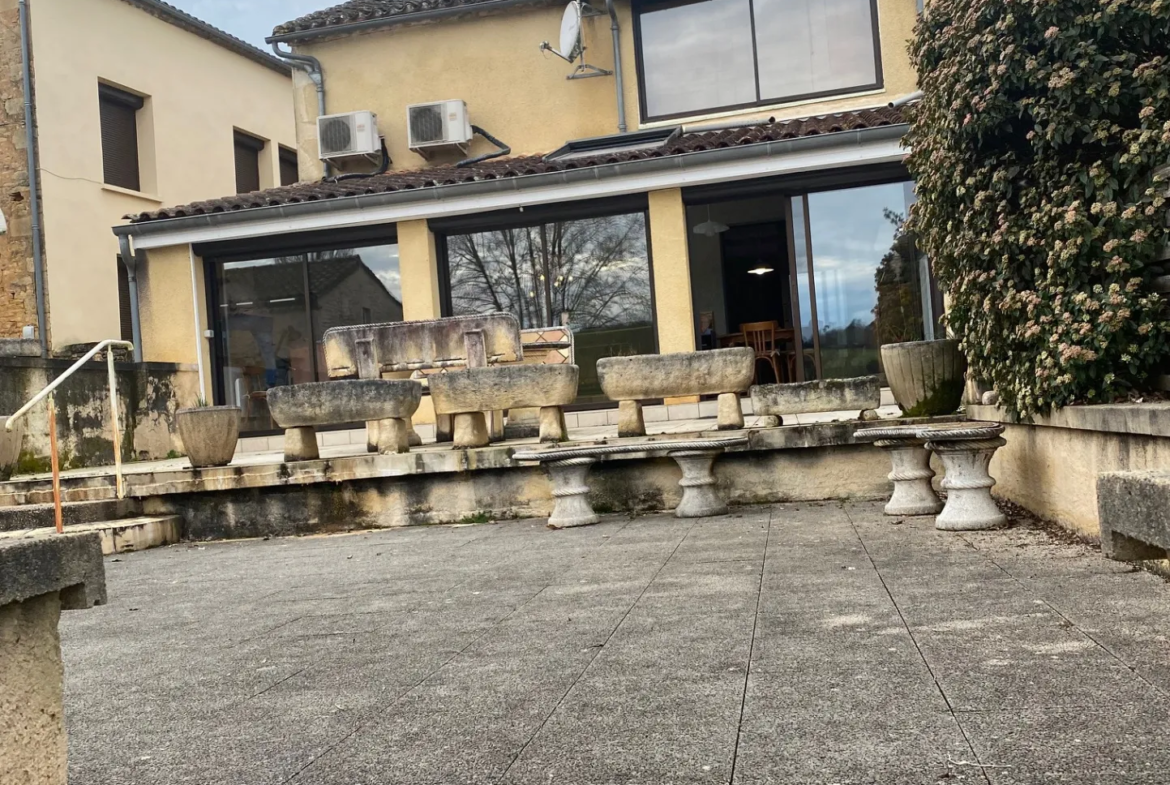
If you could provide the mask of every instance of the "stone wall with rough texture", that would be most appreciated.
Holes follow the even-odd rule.
[[[144,460],[165,458],[170,453],[183,451],[174,420],[174,412],[183,406],[193,405],[198,396],[198,373],[193,367],[163,363],[119,364],[116,367],[123,460]],[[60,387],[55,395],[59,447],[62,465],[67,468],[113,464],[113,453],[109,414],[108,376],[106,362],[95,362],[75,374]],[[0,414],[11,414],[72,364],[68,361],[33,358],[0,358]],[[47,471],[49,450],[47,405],[38,405],[27,416],[21,462],[17,473]]]
[[[64,673],[57,627],[61,609],[58,593],[53,592],[0,607],[0,781],[17,785],[65,785],[67,777],[67,748],[63,712],[63,683]]]
[[[24,116],[18,7],[16,0],[0,0],[0,208],[8,227],[7,233],[0,236],[0,337],[19,337],[24,326],[37,324],[36,313],[26,136]]]

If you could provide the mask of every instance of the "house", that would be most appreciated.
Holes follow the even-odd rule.
[[[120,244],[108,228],[124,216],[201,198],[277,186],[297,180],[290,68],[282,61],[158,0],[11,0],[0,5],[0,166],[0,224],[8,230],[0,236],[0,338],[20,337],[26,328],[40,339],[42,353],[60,352],[71,345],[132,335],[130,271],[119,262]],[[25,71],[31,91],[24,91]]]
[[[356,0],[282,24],[268,41],[293,64],[300,184],[139,212],[113,231],[132,244],[139,267],[143,349],[147,359],[201,363],[209,398],[244,403],[234,386],[242,376],[324,380],[317,348],[326,327],[352,322],[357,316],[328,317],[306,306],[284,355],[270,354],[266,366],[247,373],[235,357],[255,339],[234,314],[273,320],[288,292],[271,282],[240,289],[240,270],[294,255],[310,268],[333,255],[359,254],[411,320],[503,310],[515,313],[525,328],[567,323],[575,332],[581,406],[606,405],[593,371],[597,358],[617,354],[688,351],[748,342],[741,325],[776,321],[786,361],[777,365],[783,379],[846,377],[879,372],[878,341],[932,337],[942,304],[925,259],[901,228],[914,192],[903,162],[904,115],[893,104],[917,88],[906,50],[918,9],[915,0],[600,0],[550,3],[543,0]],[[305,275],[296,297],[314,303],[313,276]],[[417,420],[432,416],[426,400]]]

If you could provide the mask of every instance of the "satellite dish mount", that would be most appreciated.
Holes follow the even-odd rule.
[[[571,64],[577,63],[576,68],[566,79],[579,79],[613,75],[612,71],[599,68],[584,62],[585,49],[582,36],[582,19],[604,15],[583,0],[572,0],[566,7],[562,20],[559,41],[560,50],[553,48],[547,41],[540,44],[540,50],[550,52]]]

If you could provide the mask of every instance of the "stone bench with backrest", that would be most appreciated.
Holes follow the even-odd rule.
[[[522,408],[535,408],[539,410],[539,435],[542,442],[559,442],[567,439],[563,407],[575,401],[580,370],[576,365],[554,364],[518,365],[514,364],[452,370],[429,377],[429,386],[436,414],[453,417],[453,439],[455,448],[473,448],[486,446],[491,440],[485,413]]]
[[[587,475],[593,464],[610,456],[643,454],[649,457],[665,455],[674,459],[683,473],[679,483],[683,495],[674,515],[680,518],[705,517],[726,514],[728,505],[718,494],[712,469],[715,459],[728,448],[748,444],[746,435],[716,439],[681,440],[671,439],[622,444],[578,446],[536,451],[525,451],[514,454],[513,459],[520,462],[537,462],[546,466],[553,487],[554,507],[547,526],[556,529],[595,524],[600,520],[588,499]]]
[[[784,416],[833,412],[859,411],[862,420],[877,419],[876,409],[880,408],[881,394],[880,380],[876,375],[846,379],[834,379],[797,383],[757,385],[750,387],[754,413],[758,416],[771,416],[779,418],[776,424],[782,424]]]
[[[738,347],[710,351],[606,357],[597,361],[596,367],[601,388],[608,398],[619,402],[619,436],[640,436],[646,433],[642,410],[643,402],[649,400],[708,395],[718,395],[718,430],[742,429],[744,422],[739,395],[749,389],[754,373],[755,354],[750,348]]]
[[[278,426],[285,429],[284,457],[286,461],[316,460],[319,456],[316,434],[316,428],[364,421],[376,423],[377,447],[380,453],[400,453],[409,451],[410,419],[420,404],[422,385],[412,380],[370,379],[343,379],[341,380],[274,387],[268,393],[268,403],[271,416]]]
[[[481,315],[450,317],[440,319],[384,323],[331,328],[324,333],[324,352],[328,374],[331,379],[381,379],[384,375],[415,376],[451,369],[521,362],[523,358],[520,327],[515,316],[504,312]],[[437,441],[450,441],[452,432],[450,418],[440,415],[436,423]],[[410,444],[417,445],[420,441],[408,422]],[[380,440],[373,425],[370,429],[371,448]],[[502,420],[494,430],[502,434]]]
[[[1107,558],[1125,562],[1170,559],[1170,471],[1127,471],[1100,474],[1097,481],[1098,513],[1102,551]]]

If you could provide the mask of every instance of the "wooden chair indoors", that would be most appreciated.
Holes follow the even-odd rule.
[[[766,362],[772,370],[775,382],[791,382],[795,377],[795,352],[781,348],[782,343],[792,344],[796,332],[791,328],[781,328],[778,321],[767,321],[741,324],[740,329],[744,337],[744,343],[755,352],[756,366],[753,383],[759,383],[758,371],[760,361]],[[782,377],[781,368],[785,371]]]

